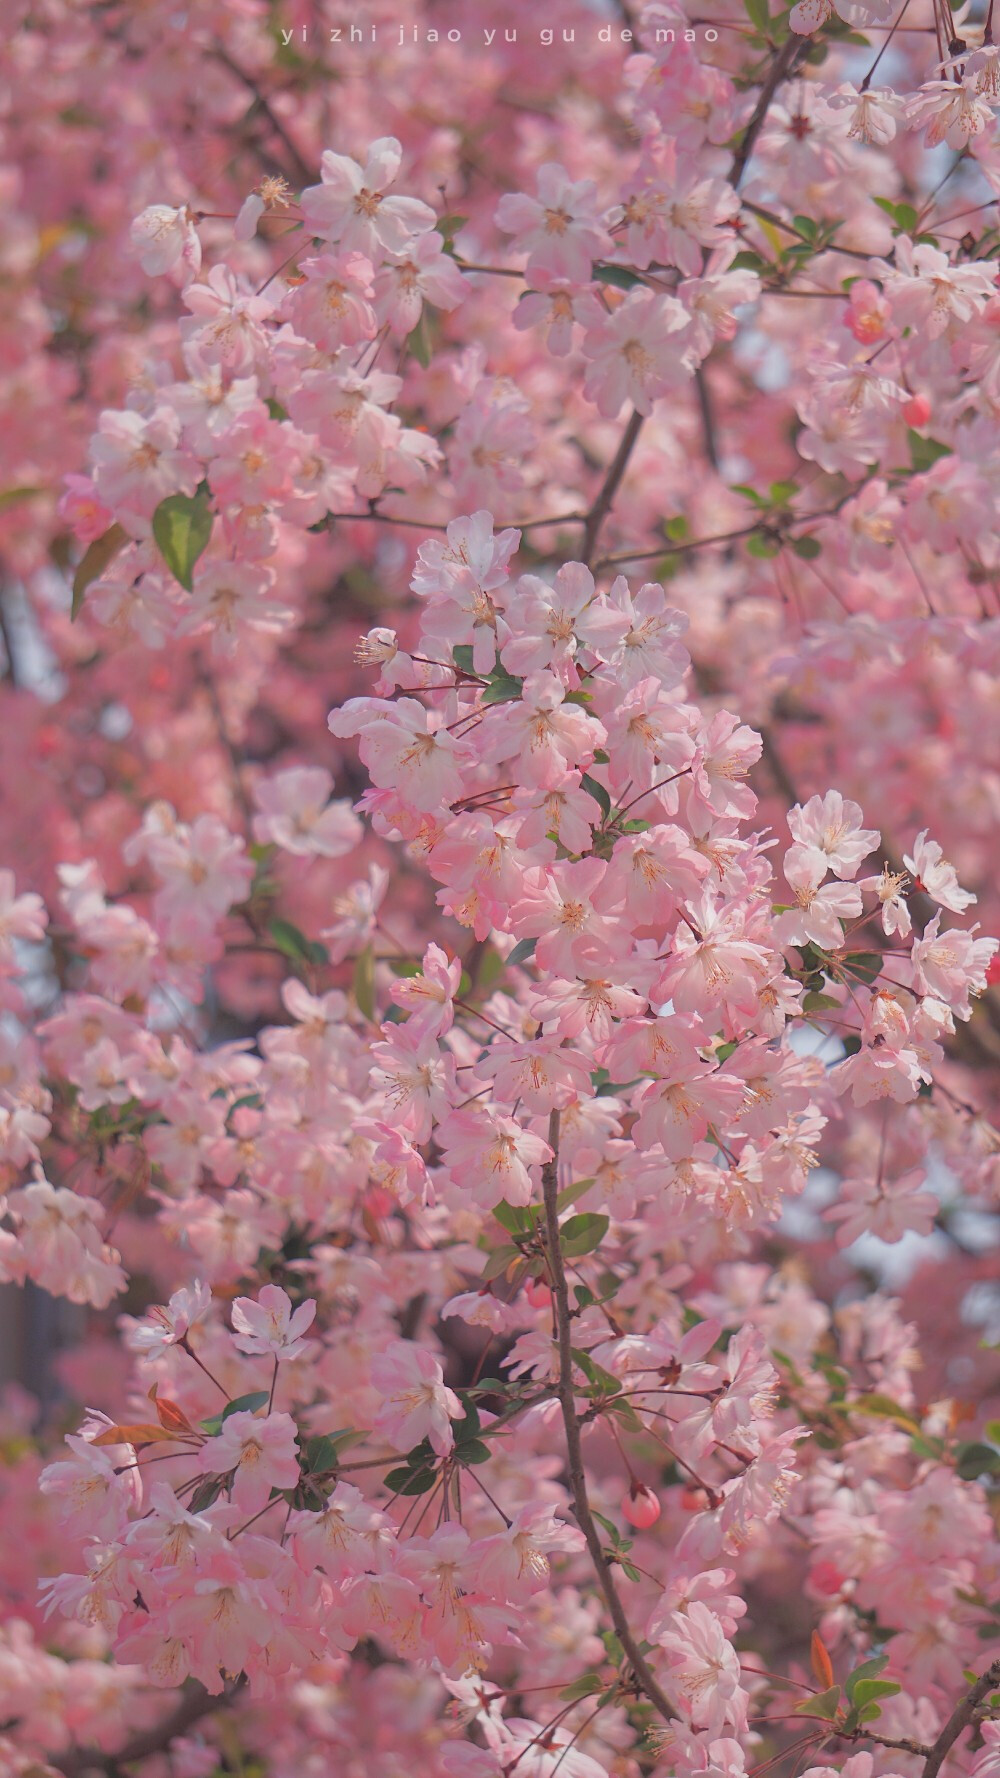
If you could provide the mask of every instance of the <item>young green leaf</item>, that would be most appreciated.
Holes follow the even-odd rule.
[[[153,536],[163,558],[176,579],[187,591],[191,591],[194,567],[210,541],[213,525],[213,514],[207,494],[200,491],[190,496],[179,494],[169,496],[157,506],[152,519]]]

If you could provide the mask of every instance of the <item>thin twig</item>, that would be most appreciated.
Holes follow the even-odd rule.
[[[600,529],[612,506],[614,499],[625,473],[632,452],[643,424],[644,416],[633,410],[614,458],[608,470],[598,495],[585,520],[582,559],[587,565],[591,563]]]
[[[635,1641],[609,1567],[589,1505],[573,1379],[572,1336],[568,1290],[559,1237],[558,1164],[560,1113],[555,1110],[550,1113],[548,1139],[552,1157],[542,1168],[547,1250],[558,1339],[559,1363],[558,1393],[566,1438],[568,1471],[575,1512],[621,1647],[643,1691],[665,1720],[673,1720],[675,1713]]]
[[[734,188],[738,189],[778,88],[791,74],[808,40],[790,35],[775,57],[735,156],[729,178]]]

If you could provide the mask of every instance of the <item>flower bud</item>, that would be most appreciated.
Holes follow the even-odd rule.
[[[629,1490],[624,1497],[621,1506],[622,1514],[626,1521],[636,1529],[643,1530],[651,1528],[659,1518],[661,1513],[660,1501],[653,1491],[641,1483],[633,1482]]]
[[[902,408],[902,415],[908,426],[919,429],[927,425],[930,419],[932,410],[930,401],[927,396],[920,392],[911,396],[909,400],[905,402]]]

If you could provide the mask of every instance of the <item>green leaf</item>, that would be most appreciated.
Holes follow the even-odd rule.
[[[213,526],[213,514],[207,495],[200,491],[191,496],[177,494],[169,496],[157,506],[152,519],[153,536],[164,560],[179,583],[188,591],[192,590],[193,568],[209,543]]]
[[[481,1439],[473,1438],[464,1441],[460,1444],[456,1445],[455,1456],[458,1461],[464,1464],[478,1465],[489,1460],[491,1453],[487,1444]]]
[[[854,1705],[856,1689],[859,1683],[876,1680],[888,1664],[888,1654],[880,1654],[870,1658],[858,1666],[846,1679],[845,1688],[849,1702]]]
[[[876,1392],[862,1397],[850,1405],[850,1412],[871,1417],[888,1419],[896,1422],[914,1433],[919,1433],[920,1428],[910,1412],[888,1397]],[[872,1672],[881,1671],[881,1667],[873,1669],[870,1663],[866,1663],[864,1668],[856,1670],[867,1676]],[[884,1667],[888,1657],[878,1657]]]
[[[489,1282],[505,1273],[510,1265],[521,1257],[519,1248],[511,1244],[506,1244],[490,1253],[480,1277],[480,1281],[484,1283]]]
[[[249,1412],[254,1413],[268,1404],[269,1390],[261,1390],[248,1393],[236,1398],[229,1402],[223,1412],[221,1418],[223,1422],[236,1412]]]
[[[302,1456],[305,1469],[309,1474],[322,1475],[331,1472],[337,1467],[338,1461],[337,1445],[334,1439],[327,1435],[319,1435],[308,1438],[303,1447]]]
[[[564,1701],[571,1702],[594,1694],[603,1690],[603,1681],[595,1674],[586,1674],[574,1681],[559,1693],[559,1698]]]
[[[785,506],[799,490],[798,484],[792,480],[775,481],[770,485],[769,492],[771,504]],[[796,218],[796,223],[801,219]]]
[[[760,509],[767,509],[768,501],[748,484],[733,484],[731,491],[738,494],[749,500]]]
[[[557,1200],[557,1206],[560,1211],[564,1211],[585,1194],[595,1182],[594,1175],[572,1183],[559,1192]]]
[[[839,1009],[841,1004],[835,997],[821,992],[811,991],[803,997],[802,1006],[804,1011],[809,1012],[833,1009]]]
[[[527,938],[520,941],[515,945],[505,960],[508,967],[520,965],[532,958],[534,953],[537,941],[535,938]]]
[[[430,1491],[436,1483],[436,1474],[430,1468],[418,1469],[403,1466],[389,1471],[384,1478],[384,1484],[391,1493],[412,1496],[420,1495]]]
[[[791,547],[796,555],[805,560],[813,560],[822,553],[822,546],[818,539],[811,535],[807,535],[792,540]]]
[[[89,585],[101,575],[125,544],[131,541],[127,532],[117,522],[90,544],[76,570],[73,582],[71,616],[73,622],[78,617]]]
[[[280,422],[288,419],[288,411],[276,398],[268,397],[266,403],[269,414],[273,420]]]
[[[744,0],[745,10],[755,30],[763,35],[767,34],[770,24],[770,17],[768,0]]]
[[[844,965],[855,978],[869,985],[875,981],[881,972],[883,961],[882,953],[850,953],[844,959]]]
[[[222,1491],[223,1484],[221,1478],[211,1477],[199,1484],[188,1501],[186,1511],[196,1515],[202,1512],[216,1500]]]
[[[44,488],[32,486],[20,486],[6,489],[0,493],[0,513],[5,512],[17,504],[40,496],[45,492]]]
[[[596,780],[588,773],[583,773],[580,778],[581,786],[598,804],[605,819],[610,815],[612,806],[610,795],[606,788]]]
[[[943,457],[951,454],[951,448],[934,439],[925,437],[910,428],[907,433],[911,457],[912,466],[915,472],[924,472]]]
[[[298,962],[304,961],[314,964],[328,962],[328,954],[324,946],[308,939],[294,924],[277,916],[269,922],[268,932],[276,948],[289,959]]]
[[[756,532],[746,540],[746,547],[748,554],[757,559],[772,559],[780,554],[781,546],[776,539],[764,533]]]
[[[805,1698],[793,1707],[793,1714],[815,1715],[831,1721],[836,1717],[841,1701],[841,1687],[836,1685],[821,1693]]]
[[[481,702],[485,706],[516,700],[520,697],[524,685],[521,678],[500,673],[492,676],[489,683],[482,692]]]
[[[642,283],[642,279],[633,272],[615,265],[595,264],[592,268],[592,279],[627,291]]]
[[[452,653],[454,663],[461,671],[469,673],[474,672],[473,661],[473,645],[458,645],[453,648]]]
[[[571,1348],[573,1359],[590,1384],[603,1395],[615,1395],[620,1393],[622,1386],[620,1380],[611,1373],[605,1370],[585,1352],[576,1348]]]
[[[1000,1450],[995,1449],[990,1445],[978,1442],[961,1443],[956,1447],[957,1473],[962,1480],[974,1481],[984,1474],[1000,1474]]]
[[[515,1235],[523,1234],[530,1226],[530,1222],[525,1219],[522,1208],[510,1205],[506,1200],[502,1200],[493,1207],[493,1215],[508,1232]]]
[[[899,203],[883,198],[875,197],[874,201],[883,212],[887,214],[901,231],[911,233],[916,228],[918,221],[918,213],[912,205],[905,203]]]
[[[857,1707],[862,1709],[876,1700],[898,1694],[902,1689],[899,1683],[874,1678],[856,1680],[851,1701]]]
[[[663,528],[668,539],[673,542],[682,542],[686,540],[689,534],[689,525],[687,519],[682,515],[677,515],[666,521]]]
[[[570,1218],[562,1226],[560,1232],[560,1245],[567,1256],[573,1258],[581,1257],[595,1249],[603,1239],[610,1225],[610,1219],[607,1215],[586,1211]]]
[[[406,347],[409,352],[424,369],[429,368],[432,356],[432,346],[427,321],[426,311],[422,310],[420,318],[415,327],[407,337]]]
[[[376,1019],[376,1012],[373,947],[370,943],[359,954],[355,962],[352,981],[352,989],[358,1009],[368,1021],[374,1023]]]

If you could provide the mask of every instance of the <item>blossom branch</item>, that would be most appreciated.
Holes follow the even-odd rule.
[[[550,1114],[548,1140],[552,1156],[542,1167],[542,1177],[547,1249],[559,1354],[559,1398],[566,1438],[569,1478],[575,1511],[621,1646],[643,1691],[665,1720],[672,1720],[675,1713],[637,1645],[603,1551],[603,1547],[589,1504],[573,1380],[572,1336],[567,1282],[560,1242],[558,1200],[558,1172],[560,1113],[554,1109]]]
[[[997,1659],[972,1687],[957,1707],[932,1746],[924,1765],[921,1778],[935,1778],[951,1749],[961,1734],[973,1724],[979,1709],[990,1692],[1000,1686],[1000,1659]]]
[[[617,451],[596,499],[585,520],[582,559],[587,565],[591,564],[600,529],[612,506],[643,424],[643,417],[637,410],[633,410],[625,429]]]
[[[172,1742],[208,1715],[231,1704],[246,1684],[241,1676],[217,1695],[211,1695],[196,1681],[185,1691],[173,1711],[148,1729],[139,1732],[115,1752],[107,1752],[95,1748],[73,1749],[63,1755],[52,1757],[49,1763],[66,1778],[86,1778],[89,1773],[104,1773],[109,1778],[116,1778],[120,1768],[169,1749]]]

